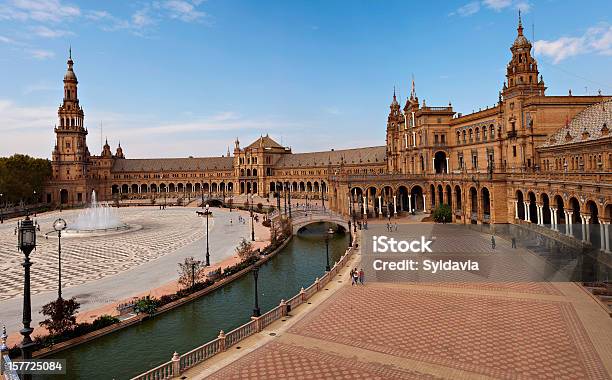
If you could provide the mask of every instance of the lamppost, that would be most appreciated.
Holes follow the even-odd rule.
[[[330,237],[334,234],[334,230],[330,227],[327,232],[325,239],[326,247],[326,271],[329,272],[331,268],[330,269],[329,256],[329,243]]]
[[[61,273],[61,234],[64,229],[66,229],[67,225],[66,221],[62,218],[58,218],[58,219],[54,221],[53,226],[54,230],[57,232],[58,236],[58,300],[63,298],[62,297]]]
[[[206,218],[206,266],[210,266],[210,262],[209,245],[209,206],[210,205],[206,204],[205,212]]]
[[[258,317],[261,315],[258,300],[258,278],[259,266],[255,265],[252,270],[254,279],[255,291],[255,297],[254,299],[255,303],[253,311],[253,315],[254,317]]]
[[[4,209],[4,205],[3,198],[4,194],[2,193],[0,193],[0,224],[3,224],[3,220],[4,216],[3,217]]]
[[[251,202],[250,208],[251,224],[251,235],[252,241],[255,241],[254,224],[254,220],[253,201],[253,194],[249,194],[248,197],[250,198]]]
[[[201,181],[201,203],[202,201],[201,205],[202,209],[204,209],[204,205],[203,190],[203,181]]]
[[[288,208],[289,213],[289,217],[290,219],[292,218],[291,211],[291,185],[289,185],[288,188],[288,204],[289,210]]]
[[[321,190],[321,196],[322,204],[322,208],[325,212],[325,198],[323,186],[323,184],[322,182],[320,186]]]
[[[352,236],[351,225],[351,221],[349,217],[348,221],[348,225],[349,239],[349,247],[352,247]]]
[[[34,329],[30,327],[31,319],[30,276],[30,268],[32,264],[29,258],[30,253],[36,248],[36,229],[32,220],[28,216],[18,224],[18,248],[23,252],[25,257],[22,265],[24,268],[24,287],[23,310],[23,328],[19,332],[24,336],[20,346],[22,354],[22,359],[27,360],[31,359],[31,351],[35,343],[31,340],[30,336]],[[27,380],[31,380],[31,375],[24,375],[23,379]]]

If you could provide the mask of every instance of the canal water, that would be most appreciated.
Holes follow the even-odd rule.
[[[58,353],[48,358],[67,359],[67,379],[128,379],[171,359],[173,352],[184,353],[217,337],[219,330],[230,331],[248,321],[252,313],[254,301],[254,283],[252,275],[247,275],[195,301],[139,324]],[[325,236],[329,225],[322,223],[312,225],[298,235],[279,253],[260,268],[258,285],[260,294],[259,299],[262,314],[277,306],[281,299],[288,299],[298,293],[301,287],[305,288],[324,273],[326,263]],[[330,240],[329,249],[331,266],[344,253],[348,245],[348,234],[336,233]]]

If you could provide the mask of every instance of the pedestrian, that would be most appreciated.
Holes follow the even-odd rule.
[[[359,281],[361,285],[364,285],[365,275],[362,267],[359,272]]]
[[[513,236],[511,240],[512,248],[516,249],[517,248],[516,245],[516,238],[514,237]]]
[[[492,249],[495,249],[496,245],[496,243],[494,235],[492,235],[491,238],[491,245]]]
[[[399,231],[398,230],[398,225],[399,224],[395,223],[395,232]]]
[[[359,280],[359,273],[357,269],[358,268],[354,268],[353,275],[353,283],[354,281],[355,285],[357,285]]]
[[[350,273],[351,283],[352,286],[355,285],[354,269],[351,269]]]

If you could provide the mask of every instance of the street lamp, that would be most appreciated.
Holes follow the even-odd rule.
[[[206,266],[210,266],[210,262],[209,245],[209,206],[210,205],[206,204],[205,212],[206,218]]]
[[[333,228],[330,227],[327,232],[325,239],[326,245],[326,271],[329,272],[331,268],[330,269],[329,256],[329,242],[330,238],[334,233],[334,232]]]
[[[54,230],[57,232],[58,236],[58,300],[62,299],[61,272],[61,232],[66,229],[67,225],[66,221],[62,218],[58,218],[58,219],[54,221],[53,226]]]
[[[201,205],[202,209],[204,209],[204,205],[203,190],[203,181],[201,181],[201,203],[202,201]]]
[[[4,194],[2,193],[0,193],[0,224],[3,224],[4,212],[4,207],[3,198]]]
[[[253,311],[253,317],[259,317],[261,314],[258,301],[258,278],[259,266],[255,265],[252,270],[254,279],[255,289],[255,303]]]
[[[350,218],[349,216],[348,223],[349,240],[349,247],[352,247],[352,239],[351,222]]]
[[[24,268],[24,287],[23,310],[23,328],[19,332],[24,336],[20,346],[22,354],[22,359],[27,360],[31,359],[31,351],[35,343],[31,340],[30,336],[34,329],[30,327],[31,319],[30,276],[30,268],[32,264],[29,258],[30,253],[36,248],[36,228],[32,220],[28,216],[18,224],[18,248],[23,252],[25,257],[22,265]],[[31,380],[31,375],[24,375],[23,379],[27,380]]]
[[[252,241],[255,241],[254,224],[254,220],[253,201],[253,194],[251,194],[247,197],[250,197],[251,201],[250,213],[251,219],[251,225],[252,229],[251,234]]]

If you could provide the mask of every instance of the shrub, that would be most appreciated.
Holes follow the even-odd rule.
[[[446,204],[441,204],[435,209],[432,215],[433,219],[436,223],[447,223],[452,222],[452,214],[450,206]]]
[[[245,261],[249,259],[255,255],[255,253],[252,246],[252,243],[243,238],[237,247],[236,246],[236,251],[239,257],[242,261]]]
[[[159,301],[154,297],[146,296],[136,301],[134,308],[135,313],[138,314],[147,313],[145,314],[153,315],[157,309],[159,305]]]

